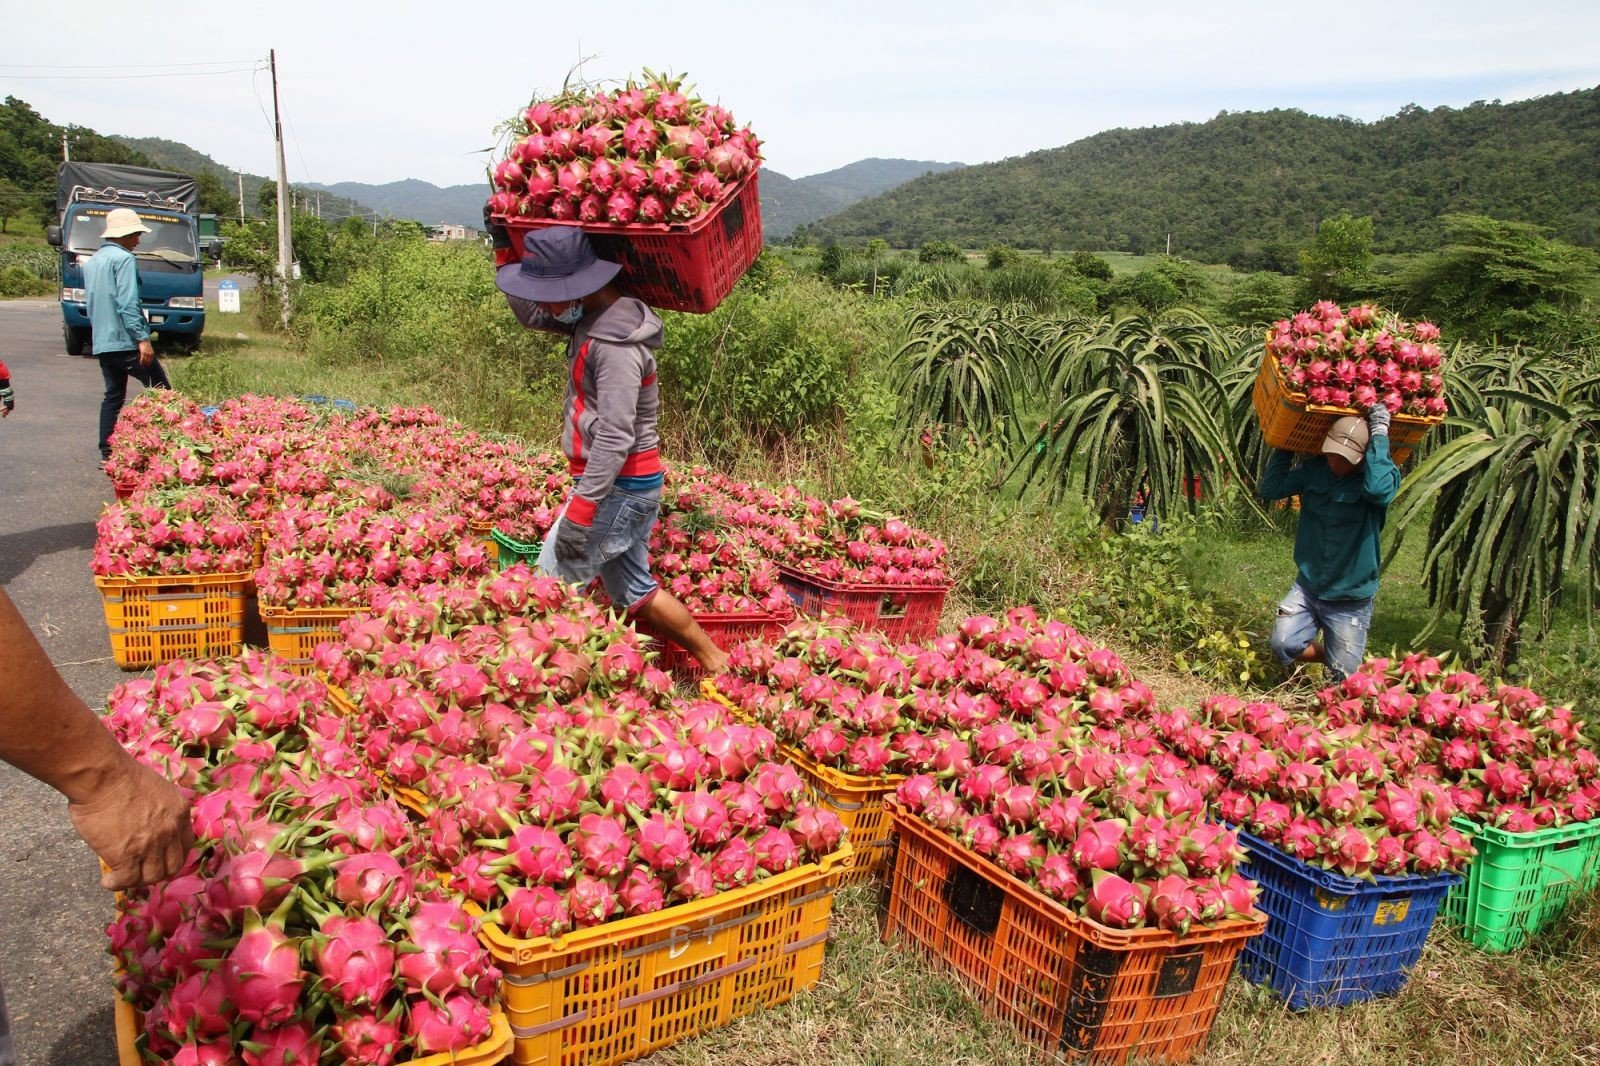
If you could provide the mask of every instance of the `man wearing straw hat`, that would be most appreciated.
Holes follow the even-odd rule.
[[[105,386],[99,422],[99,448],[103,461],[111,456],[109,439],[125,401],[127,382],[133,376],[146,387],[170,388],[168,379],[154,352],[149,329],[140,307],[137,265],[133,252],[144,233],[151,232],[132,208],[115,208],[107,213],[102,245],[83,267],[87,312],[91,324],[93,353],[99,360]]]
[[[1333,682],[1347,677],[1363,660],[1379,577],[1379,538],[1388,508],[1398,491],[1401,475],[1389,455],[1388,438],[1391,413],[1381,403],[1370,408],[1365,420],[1356,416],[1341,417],[1329,429],[1318,456],[1306,457],[1275,449],[1259,485],[1260,495],[1269,501],[1299,495],[1301,503],[1294,555],[1298,571],[1296,581],[1279,606],[1269,643],[1280,664],[1287,669],[1300,662],[1323,662]]]
[[[726,669],[728,655],[714,644],[682,603],[660,586],[649,570],[648,540],[658,515],[663,476],[657,428],[659,397],[655,353],[662,344],[662,321],[643,301],[622,294],[614,283],[622,266],[598,258],[584,232],[576,226],[553,226],[526,233],[522,260],[499,268],[496,281],[522,325],[569,336],[562,442],[576,486],[546,539],[537,563],[542,570],[584,587],[599,576],[612,602],[648,632],[672,639],[694,657],[709,676]]]

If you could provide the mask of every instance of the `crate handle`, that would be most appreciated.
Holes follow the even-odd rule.
[[[957,865],[952,870],[942,891],[942,896],[956,918],[975,932],[989,937],[995,932],[1000,922],[1005,897],[1003,888],[964,866]]]
[[[1586,841],[1580,837],[1575,837],[1555,843],[1551,850],[1555,852],[1570,850],[1579,846]]]
[[[1204,959],[1204,948],[1198,944],[1176,950],[1163,961],[1154,994],[1156,998],[1170,998],[1189,995],[1197,986]]]
[[[908,593],[900,592],[884,593],[878,612],[879,619],[904,618],[908,614],[910,597]]]

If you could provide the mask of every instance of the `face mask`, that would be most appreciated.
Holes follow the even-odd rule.
[[[576,325],[584,315],[584,308],[581,302],[575,302],[564,311],[552,315],[555,321],[567,325]]]

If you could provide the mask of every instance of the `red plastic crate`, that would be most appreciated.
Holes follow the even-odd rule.
[[[637,224],[581,223],[600,258],[622,264],[619,287],[654,308],[704,314],[716,308],[759,255],[763,246],[757,175],[753,173],[721,199],[711,210],[687,222],[675,224]],[[574,225],[578,223],[545,219],[516,218],[496,215],[490,221],[505,228],[511,247],[496,251],[497,266],[521,260],[524,236],[530,231],[556,225]]]
[[[695,613],[694,618],[715,645],[720,649],[729,650],[738,643],[753,639],[773,641],[789,622],[765,611],[740,613],[707,614]],[[690,653],[669,639],[661,638],[659,642],[660,655],[658,666],[681,677],[698,678],[703,671],[698,662]]]
[[[780,564],[780,579],[799,610],[804,614],[821,616],[834,615],[842,616],[864,628],[878,630],[891,640],[917,642],[926,641],[936,635],[945,600],[952,585],[916,586],[880,584],[849,584],[830,581]]]

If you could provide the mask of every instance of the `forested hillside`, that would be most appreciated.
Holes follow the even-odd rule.
[[[1376,252],[1416,251],[1433,246],[1442,234],[1442,214],[1477,214],[1550,226],[1555,236],[1579,245],[1600,246],[1600,88],[1509,104],[1477,103],[1461,109],[1408,107],[1376,123],[1314,116],[1295,110],[1220,114],[1208,122],[1108,131],[1060,148],[916,179],[807,227],[806,238],[860,243],[878,236],[901,248],[940,238],[973,248],[1003,243],[1020,247],[1109,249],[1145,253],[1164,250],[1170,232],[1174,254],[1251,269],[1293,269],[1293,248],[1311,237],[1319,219],[1344,211],[1374,218]]]

